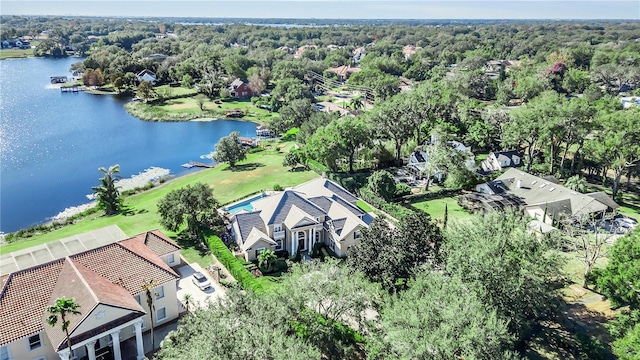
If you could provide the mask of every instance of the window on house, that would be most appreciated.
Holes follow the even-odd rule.
[[[358,230],[354,232],[354,239],[360,239],[361,235],[361,232]]]
[[[282,231],[282,224],[278,224],[274,225],[274,232],[278,232]]]
[[[34,350],[40,348],[42,345],[40,334],[36,334],[28,338],[29,348],[30,350]]]
[[[1,346],[0,349],[0,360],[9,360],[10,358],[10,356],[8,346]]]
[[[263,248],[260,248],[256,250],[256,256],[258,256],[265,250],[264,246]]]
[[[165,307],[160,307],[162,308],[157,309],[156,313],[157,321],[161,321],[166,319],[167,318],[166,309]]]
[[[163,286],[159,286],[159,287],[155,289],[157,290],[155,291],[156,295],[155,300],[156,298],[156,300],[164,298],[165,294],[164,293],[164,288]]]
[[[276,240],[276,245],[275,249],[278,250],[282,250],[282,246],[283,244],[282,240]]]
[[[168,262],[169,264],[173,264],[175,261],[175,255],[176,254],[172,253],[170,254],[169,254],[168,258]]]

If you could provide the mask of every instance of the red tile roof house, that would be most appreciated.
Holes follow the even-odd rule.
[[[236,98],[250,98],[255,95],[251,89],[250,90],[249,84],[245,82],[238,78],[229,85],[228,90],[231,97]]]
[[[143,342],[142,331],[149,328],[152,315],[155,326],[169,322],[177,318],[180,310],[176,293],[179,276],[171,267],[180,264],[179,252],[180,247],[157,229],[127,239],[111,243],[7,274],[0,277],[0,322],[2,326],[0,333],[0,353],[3,359],[78,359],[83,358],[93,360],[105,353],[112,359],[132,358],[143,359],[145,354]],[[69,351],[65,335],[60,326],[52,327],[45,322],[48,315],[46,309],[62,296],[75,299],[80,305],[80,315],[72,315],[67,318],[70,322],[69,332],[72,344],[73,356]],[[152,279],[158,285],[152,289],[154,312],[149,311],[143,286]]]

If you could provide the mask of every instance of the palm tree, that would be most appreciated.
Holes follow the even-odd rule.
[[[155,292],[152,293],[151,290],[157,286],[157,283],[152,279],[147,282],[142,286],[145,291],[147,304],[149,308],[150,312],[150,316],[151,332],[150,331],[151,339],[151,350],[155,349],[154,328],[154,319],[155,307],[153,301],[154,296],[159,296],[159,293]]]
[[[191,311],[190,310],[190,305],[193,304],[193,298],[191,294],[188,293],[184,295],[183,300],[185,304],[187,312]]]
[[[100,186],[92,187],[92,189],[97,195],[98,205],[105,210],[105,215],[112,215],[120,211],[122,204],[122,200],[118,188],[115,184],[116,179],[121,177],[117,175],[120,171],[119,165],[117,164],[106,169],[102,166],[97,170],[101,172],[105,175],[100,180]]]
[[[77,309],[81,307],[74,299],[62,297],[57,299],[55,305],[48,306],[46,310],[50,314],[46,321],[50,326],[55,327],[58,322],[58,315],[60,318],[62,329],[65,332],[68,348],[71,354],[72,349],[71,346],[71,342],[69,332],[70,320],[68,320],[66,316],[74,314],[76,315],[81,314]]]
[[[265,272],[271,272],[273,265],[277,259],[277,255],[276,257],[274,250],[267,249],[260,253],[258,257],[259,267],[264,268]]]
[[[588,184],[584,177],[581,177],[580,175],[576,175],[569,178],[565,181],[564,186],[569,189],[575,191],[582,193],[584,193],[588,191]]]
[[[351,106],[353,110],[357,110],[362,109],[364,105],[361,97],[360,96],[356,96],[356,97],[351,98],[350,102],[350,106]]]

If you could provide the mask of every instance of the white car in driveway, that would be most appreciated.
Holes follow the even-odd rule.
[[[194,274],[193,272],[192,280],[195,285],[203,291],[212,287],[210,282],[205,275],[200,272],[195,272]]]

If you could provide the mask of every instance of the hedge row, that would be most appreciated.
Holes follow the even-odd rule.
[[[322,164],[316,161],[311,159],[307,159],[306,164],[309,168],[310,169],[320,175],[324,173],[329,173],[329,168]]]
[[[246,268],[244,267],[243,262],[236,258],[218,236],[210,236],[207,240],[209,248],[215,256],[245,290],[251,290],[259,294],[263,292],[264,290],[262,286]]]
[[[411,213],[411,210],[398,204],[392,203],[387,202],[382,198],[368,189],[363,187],[359,192],[360,198],[377,208],[382,210],[399,220],[405,216]]]

